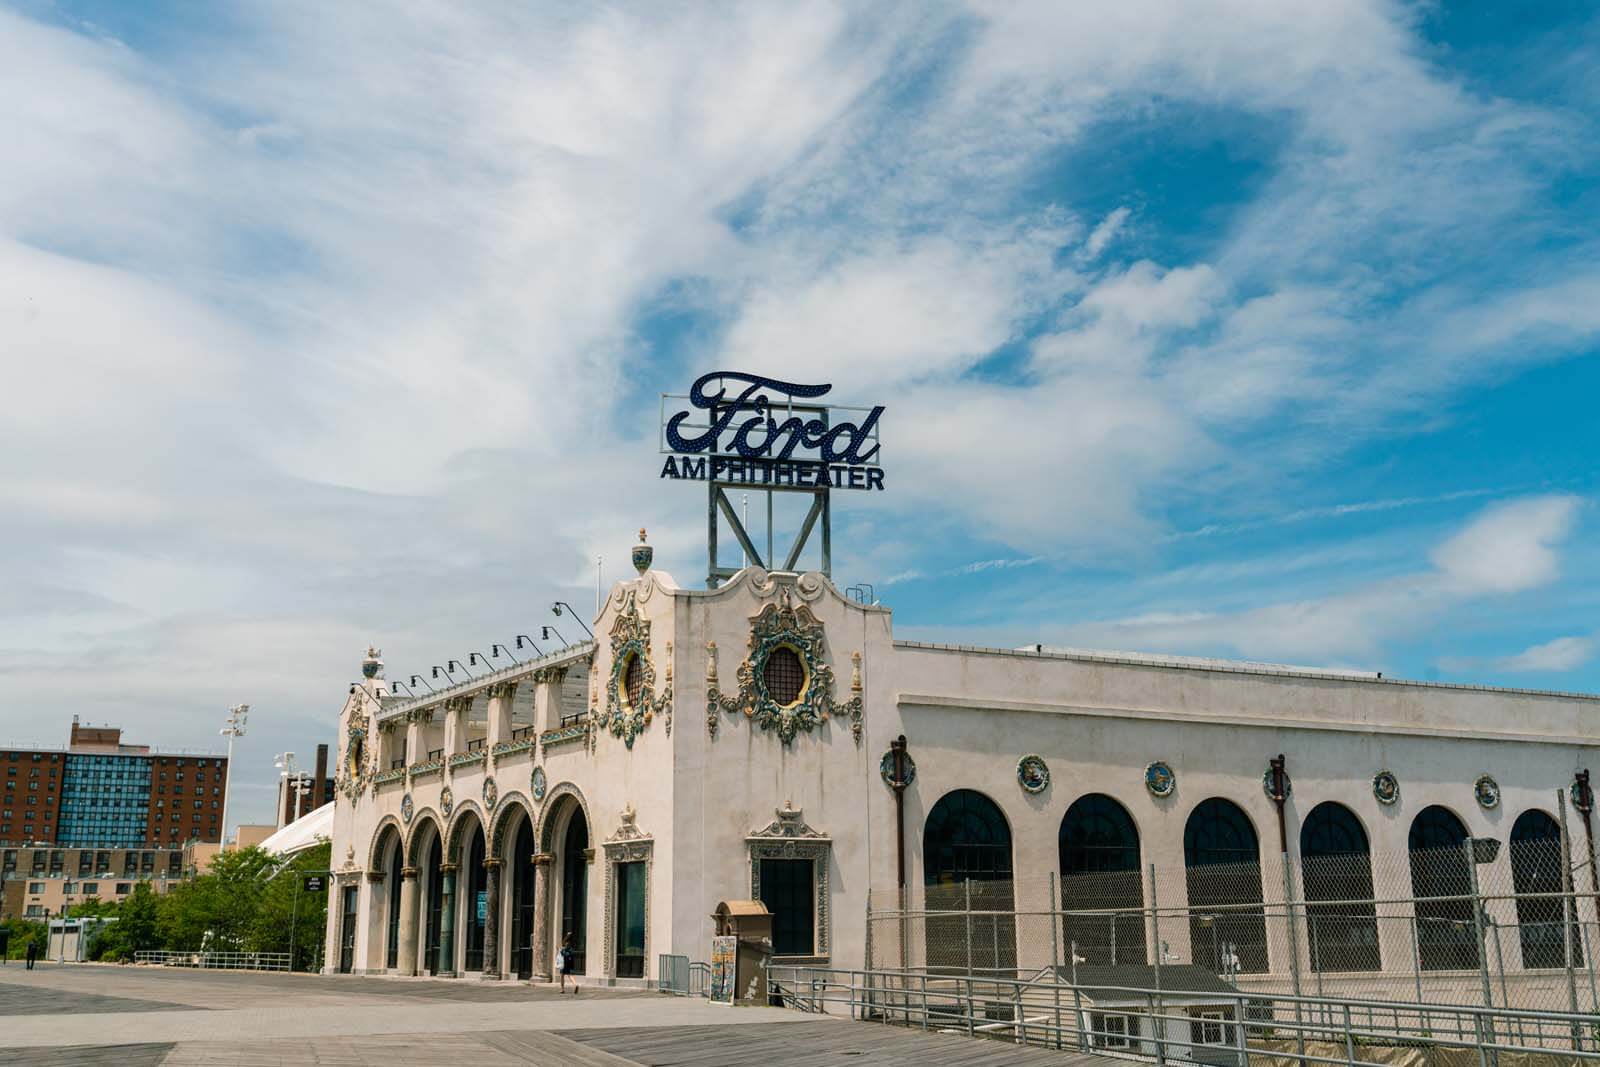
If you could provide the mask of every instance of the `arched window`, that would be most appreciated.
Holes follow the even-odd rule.
[[[1416,940],[1422,969],[1472,969],[1478,966],[1478,944],[1471,900],[1471,879],[1464,847],[1468,834],[1460,820],[1445,808],[1435,805],[1423,809],[1414,819],[1409,832],[1408,848],[1416,923]]]
[[[1238,805],[1221,798],[1210,798],[1197,805],[1186,822],[1184,840],[1187,890],[1190,913],[1191,960],[1219,974],[1229,970],[1230,959],[1237,961],[1237,971],[1264,972],[1268,969],[1258,840],[1254,828]]]
[[[962,789],[945,794],[930,811],[924,827],[923,842],[925,908],[930,911],[1010,912],[1013,908],[1011,837],[1009,826],[995,802],[977,791]],[[1014,973],[1016,965],[1015,922],[1009,915],[980,915],[928,917],[926,930],[927,958],[930,968],[968,973]]]
[[[1064,921],[1064,942],[1086,961],[1095,964],[1146,963],[1146,948],[1138,832],[1130,815],[1120,803],[1105,794],[1089,794],[1071,804],[1058,830],[1062,905],[1067,912]]]
[[[1514,888],[1517,895],[1516,908],[1524,968],[1558,968],[1567,966],[1567,943],[1562,931],[1572,920],[1561,897],[1526,896],[1522,894],[1562,893],[1565,889],[1560,830],[1556,820],[1543,811],[1530,810],[1519,816],[1513,826],[1510,837],[1510,858]],[[1573,937],[1573,963],[1581,963],[1581,938]]]
[[[486,902],[485,841],[481,826],[474,817],[468,839],[461,845],[460,868],[457,884],[463,890],[464,914],[462,921],[465,931],[464,958],[463,969],[468,972],[478,972],[484,969],[484,947],[486,920]]]
[[[1380,962],[1368,836],[1357,818],[1348,808],[1330,800],[1314,807],[1301,825],[1300,846],[1308,938],[1313,969],[1321,971],[1379,970]]]

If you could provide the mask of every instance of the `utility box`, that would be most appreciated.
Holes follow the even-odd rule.
[[[731,987],[731,1003],[766,1005],[767,1000],[766,964],[772,953],[773,916],[764,904],[757,900],[728,900],[719,903],[712,916],[716,925],[716,935],[721,938],[734,938],[736,948]]]

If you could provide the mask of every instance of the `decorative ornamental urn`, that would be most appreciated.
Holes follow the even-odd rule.
[[[632,562],[638,572],[642,575],[648,571],[653,561],[653,547],[646,543],[646,530],[642,527],[639,532],[639,544],[633,546],[631,554]]]
[[[362,666],[363,677],[370,680],[382,676],[383,664],[381,657],[381,650],[369,645]]]

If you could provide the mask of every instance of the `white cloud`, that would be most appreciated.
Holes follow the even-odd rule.
[[[1591,661],[1600,647],[1600,642],[1593,636],[1566,636],[1533,646],[1516,655],[1503,659],[1499,665],[1504,670],[1516,672],[1564,672],[1573,670]]]
[[[1545,496],[1516,501],[1488,508],[1431,553],[1435,568],[1373,582],[1321,598],[1279,602],[1233,612],[1154,611],[1125,618],[1066,627],[1060,638],[1069,644],[1179,652],[1224,650],[1250,658],[1348,662],[1381,655],[1386,641],[1415,636],[1445,619],[1450,611],[1485,598],[1505,597],[1544,586],[1556,580],[1559,559],[1556,546],[1570,533],[1580,502],[1571,496]]]

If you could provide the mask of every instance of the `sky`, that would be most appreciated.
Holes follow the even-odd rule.
[[[1427,680],[1600,692],[1600,419],[1600,15],[1584,3],[1253,2],[718,4],[0,2],[0,744],[65,744],[70,716],[121,725],[132,742],[218,751],[228,705],[253,706],[235,761],[234,821],[270,818],[274,753],[324,743],[369,642],[401,679],[554,623],[568,641],[582,633],[549,604],[591,605],[596,578],[622,580],[636,529],[648,526],[658,567],[697,587],[706,569],[703,488],[659,480],[658,397],[721,367],[833,385],[837,403],[883,406],[884,493],[838,493],[833,540],[837,584],[869,583],[905,639],[1182,653],[1358,668]]]

